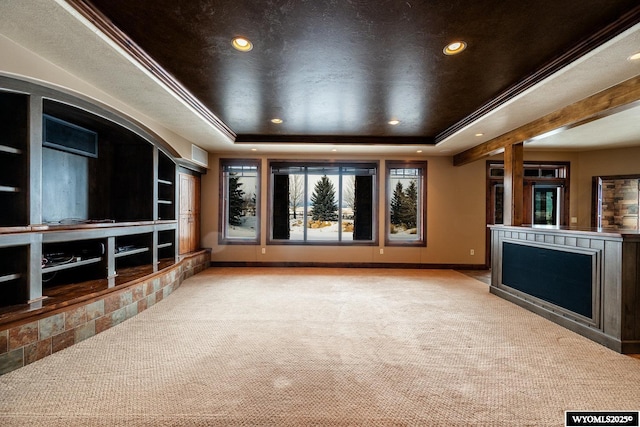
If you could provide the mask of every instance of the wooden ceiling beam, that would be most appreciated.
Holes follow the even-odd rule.
[[[532,139],[546,133],[573,127],[577,125],[628,107],[635,103],[640,102],[640,75],[639,75],[575,103],[562,108],[518,128],[455,155],[453,159],[454,166],[461,166],[504,151],[505,147]]]

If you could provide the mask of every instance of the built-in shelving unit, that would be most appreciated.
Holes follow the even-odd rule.
[[[177,167],[169,149],[145,129],[112,111],[47,87],[0,76],[0,311],[27,304],[41,304],[49,298],[64,299],[67,294],[76,298],[81,290],[102,291],[174,264],[177,260]]]
[[[26,286],[28,279],[27,261],[28,249],[28,245],[18,245],[20,246],[0,247],[0,307],[5,306],[10,306],[18,304],[25,300],[27,292]]]
[[[115,255],[116,263],[116,272],[120,269],[127,267],[131,267],[143,265],[152,265],[153,233],[148,233],[129,235],[125,235],[116,237]]]
[[[157,201],[158,205],[158,220],[176,220],[176,208],[175,204],[176,198],[176,170],[175,165],[167,155],[162,152],[158,152],[158,172],[157,185],[158,197]]]
[[[28,182],[28,125],[29,97],[24,94],[7,92],[0,89],[0,207],[0,227],[7,227],[20,226],[28,224],[27,206]]]
[[[94,280],[102,278],[105,270],[105,239],[91,239],[87,240],[73,240],[42,244],[42,257],[41,270],[42,274],[43,294],[46,295],[46,288],[62,284],[82,282],[88,280]],[[57,236],[64,239],[64,235]]]
[[[177,232],[175,229],[159,230],[158,233],[158,242],[157,247],[158,255],[158,260],[165,260],[169,259],[174,256],[174,254],[176,251],[176,242]]]

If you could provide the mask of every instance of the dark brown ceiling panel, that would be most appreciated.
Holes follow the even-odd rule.
[[[285,142],[305,136],[307,142],[324,142],[328,136],[345,143],[368,139],[374,143],[405,143],[410,140],[435,142],[535,83],[537,77],[556,70],[640,20],[640,8],[635,0],[541,0],[529,2],[438,0],[434,1],[362,0],[272,0],[261,2],[253,0],[93,0],[93,5],[120,30],[238,136],[238,142],[253,139]],[[234,36],[247,36],[254,44],[253,50],[244,54],[233,49],[230,42]],[[461,38],[469,47],[458,56],[445,56],[442,51],[446,44]],[[275,116],[284,120],[280,125],[269,122]],[[387,123],[392,119],[401,120],[396,127]]]
[[[363,145],[385,144],[388,145],[431,145],[435,144],[435,140],[431,137],[409,136],[394,137],[370,135],[291,135],[239,134],[234,142],[239,143],[313,143]]]

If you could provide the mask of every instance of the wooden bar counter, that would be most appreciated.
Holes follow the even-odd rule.
[[[506,226],[496,225],[491,227],[491,256],[492,276],[490,292],[517,304],[571,330],[621,353],[640,353],[640,235],[639,231],[591,230],[538,226]]]

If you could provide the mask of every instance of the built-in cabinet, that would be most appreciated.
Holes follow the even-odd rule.
[[[179,173],[180,190],[179,217],[180,236],[179,243],[179,253],[182,254],[192,252],[199,248],[199,244],[200,205],[199,203],[200,195],[200,178],[186,173]]]
[[[21,305],[47,304],[47,300],[114,287],[138,277],[152,273],[175,263],[178,255],[178,178],[176,160],[146,129],[86,100],[31,83],[0,77],[0,314]]]

